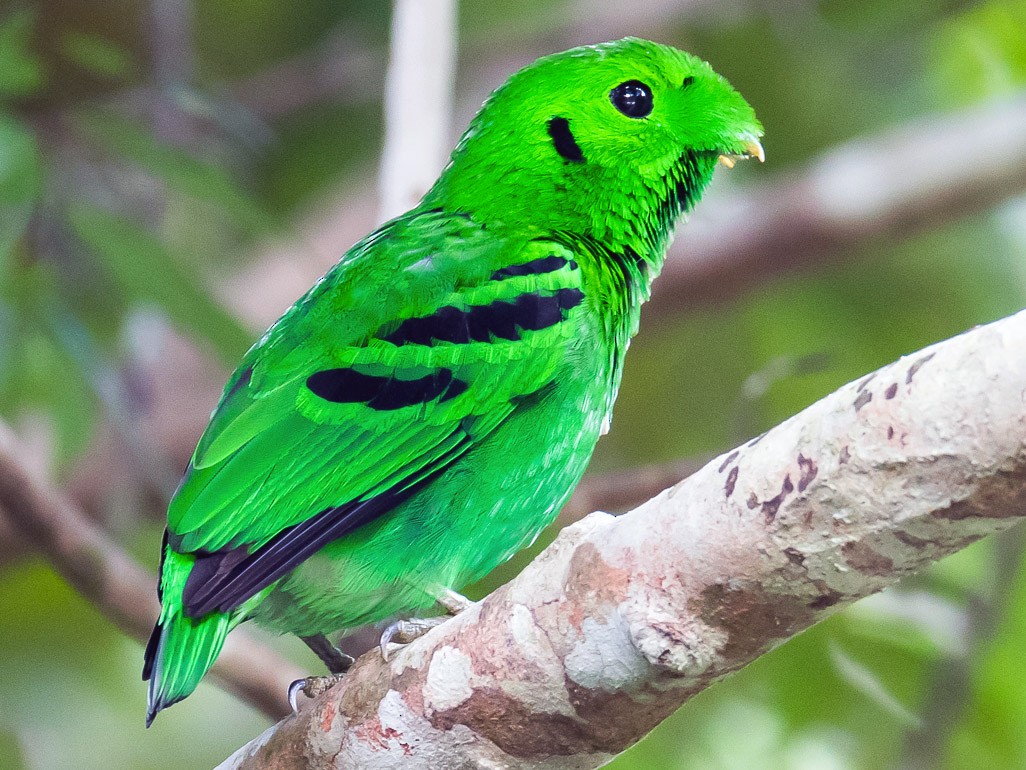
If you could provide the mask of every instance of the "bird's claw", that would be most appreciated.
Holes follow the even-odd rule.
[[[389,644],[395,644],[404,645],[412,642],[429,631],[447,620],[449,616],[441,616],[423,619],[417,618],[398,620],[387,626],[381,635],[379,642],[379,646],[383,659],[387,662],[389,658]]]
[[[297,679],[290,684],[287,690],[287,697],[293,714],[298,714],[298,697],[299,693],[305,691],[306,683],[306,679]]]
[[[309,698],[315,698],[324,693],[343,678],[343,674],[334,674],[327,676],[313,676],[295,680],[289,686],[287,692],[289,704],[294,714],[299,712],[298,697],[301,692]]]

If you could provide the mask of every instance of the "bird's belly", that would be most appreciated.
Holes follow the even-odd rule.
[[[531,409],[518,410],[447,473],[382,518],[325,547],[285,577],[254,613],[255,620],[278,630],[308,635],[346,629],[433,606],[432,588],[458,588],[479,578],[531,542],[552,521],[585,470],[606,415],[606,403],[591,403],[579,393],[555,393]]]

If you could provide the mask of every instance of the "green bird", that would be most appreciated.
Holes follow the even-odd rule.
[[[668,46],[629,38],[545,56],[517,73],[491,95],[460,140],[439,180],[415,208],[383,225],[356,245],[250,349],[229,381],[168,510],[159,586],[162,611],[145,652],[144,679],[149,680],[147,725],[162,709],[188,696],[213,664],[232,628],[247,620],[303,637],[335,672],[347,662],[324,636],[427,608],[454,595],[451,590],[480,578],[534,539],[553,519],[582,475],[600,435],[607,429],[627,350],[677,221],[698,202],[718,163],[762,154],[760,125],[748,103],[704,61]]]

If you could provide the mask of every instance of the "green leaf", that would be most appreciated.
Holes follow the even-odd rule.
[[[135,69],[134,63],[128,53],[121,47],[105,39],[75,32],[68,32],[61,38],[61,51],[66,58],[89,72],[104,78],[119,80],[127,78]]]
[[[9,116],[0,112],[0,203],[16,203],[33,199],[39,194],[41,177],[39,155],[33,135],[21,123]]]
[[[136,300],[155,303],[179,327],[193,336],[209,341],[226,364],[234,365],[252,342],[252,335],[208,293],[197,278],[182,269],[172,254],[153,236],[129,220],[84,204],[73,206],[70,215],[70,222],[75,233],[98,255],[127,296]]]
[[[43,83],[43,72],[39,59],[30,49],[35,19],[35,13],[28,8],[10,14],[6,19],[0,19],[0,99],[28,95],[39,89]]]
[[[4,274],[4,267],[9,255],[27,227],[34,205],[42,186],[42,164],[34,137],[20,122],[0,112],[0,275]]]
[[[50,271],[37,262],[11,270],[5,278],[9,283],[3,287],[9,297],[9,308],[0,332],[7,337],[0,364],[0,410],[9,414],[43,414],[54,433],[56,451],[54,459],[58,467],[63,467],[88,445],[97,413],[95,398],[76,361],[55,337],[48,325],[46,311],[60,302]]]
[[[163,144],[137,126],[122,119],[96,113],[80,116],[79,123],[95,141],[107,147],[112,153],[129,159],[164,181],[170,188],[216,206],[242,230],[250,234],[265,234],[274,228],[271,215],[243,190],[221,169],[197,159],[178,148]]]

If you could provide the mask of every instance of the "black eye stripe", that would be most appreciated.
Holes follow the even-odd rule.
[[[554,117],[548,123],[548,132],[559,155],[569,162],[581,163],[585,161],[583,153],[570,128],[568,119],[561,117]]]

